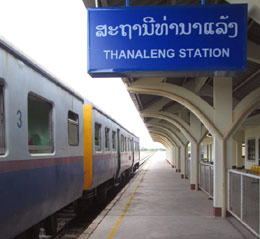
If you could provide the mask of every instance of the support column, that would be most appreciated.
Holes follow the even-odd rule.
[[[199,176],[199,144],[195,143],[196,142],[191,142],[191,157],[190,174],[190,178],[191,190],[198,190]]]
[[[184,178],[182,179],[186,178],[186,159],[185,161],[186,157],[186,148],[185,146],[181,146],[180,149],[180,157],[181,167],[180,165],[181,173],[181,178]]]
[[[245,135],[244,137],[244,132],[243,130],[239,130],[234,136],[235,144],[234,151],[235,149],[235,165],[237,169],[242,169],[244,165],[244,160],[242,156],[242,145],[244,141]]]
[[[188,143],[185,147],[185,171],[186,175],[185,179],[189,179],[187,174],[188,162],[188,157],[189,159],[188,152]]]
[[[179,148],[180,147],[175,147],[175,158],[176,172],[179,172],[180,170],[180,152],[178,151],[180,151]]]
[[[172,163],[170,164],[173,165],[174,165],[174,152],[173,147],[167,147],[167,158],[168,162]]]
[[[223,162],[224,154],[224,142],[223,140],[216,137],[214,137],[214,152],[213,150],[215,160],[214,165],[214,176],[213,195],[214,195],[213,200],[213,210],[214,216],[221,216],[221,209],[223,205],[223,193],[224,189],[223,180],[224,174],[223,170],[223,166],[224,160]]]
[[[233,154],[232,165],[232,169],[236,169],[236,165],[237,151],[236,149],[237,145],[237,141],[233,139]]]
[[[190,175],[191,173],[190,179],[191,189],[194,190],[198,190],[199,188],[199,167],[200,153],[199,144],[196,142],[191,142],[191,160]],[[193,133],[196,139],[200,139],[201,135],[201,123],[200,121],[194,114],[190,113],[190,125],[193,130]]]
[[[226,213],[227,193],[227,168],[231,168],[232,166],[233,143],[231,138],[225,141],[221,138],[214,136],[214,194],[213,203],[215,216],[221,216],[225,217]],[[228,131],[232,124],[232,78],[228,77],[224,78],[214,78],[214,106],[215,110],[214,119],[215,126],[219,129],[223,136]]]
[[[172,146],[170,149],[170,160],[169,160],[172,165],[176,166],[175,161],[176,156],[175,153],[175,147]]]
[[[166,147],[166,157],[167,161],[171,161],[169,160],[170,156],[169,158],[170,152],[170,148],[168,147]]]

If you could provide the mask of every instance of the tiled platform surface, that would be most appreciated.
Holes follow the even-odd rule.
[[[224,219],[213,216],[212,200],[208,200],[207,196],[202,191],[190,191],[189,180],[181,179],[180,174],[175,172],[166,162],[164,153],[156,153],[139,171],[130,184],[101,214],[93,223],[80,237],[80,239],[101,239],[105,238],[112,239],[151,239],[155,238],[166,239],[216,239],[233,239],[256,238],[232,218]]]

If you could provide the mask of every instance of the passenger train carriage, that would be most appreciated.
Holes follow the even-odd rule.
[[[139,139],[95,106],[67,87],[3,40],[0,39],[0,230],[1,238],[10,239],[42,222],[46,222],[50,216],[65,206],[84,196],[97,196],[100,187],[103,188],[111,184],[119,182],[122,177],[130,173],[139,166]]]
[[[85,172],[85,179],[84,190],[91,190],[104,183],[109,179],[113,179],[113,183],[139,167],[139,162],[140,158],[139,151],[139,139],[134,135],[124,128],[109,116],[92,104],[85,103],[84,108],[84,129],[86,129],[84,137],[85,147]]]

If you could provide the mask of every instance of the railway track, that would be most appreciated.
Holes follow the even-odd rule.
[[[79,238],[82,233],[88,228],[90,231],[95,229],[94,226],[98,225],[98,221],[101,221],[110,210],[117,201],[128,187],[131,180],[137,176],[139,172],[137,170],[131,177],[118,187],[115,187],[110,190],[107,195],[107,199],[101,202],[93,201],[90,206],[86,207],[81,214],[76,214],[73,205],[69,205],[69,206],[61,210],[57,215],[57,225],[58,223],[57,234],[54,236],[50,236],[46,235],[45,230],[41,227],[40,239],[75,239]],[[145,162],[154,154],[149,154],[144,157],[140,162],[140,167],[145,164]],[[95,221],[97,223],[92,223]]]
[[[67,227],[76,219],[77,215],[72,204],[70,204],[70,205],[66,207],[59,212],[57,213],[56,217],[57,223],[57,227],[56,229],[57,231],[54,236],[47,235],[46,231],[45,231],[43,223],[42,225],[41,225],[39,238],[42,239],[53,239],[57,235],[60,233]]]
[[[97,217],[127,184],[131,179],[131,177],[129,180],[125,182],[123,186],[119,186],[110,190],[108,193],[107,199],[103,202],[93,202],[90,207],[85,210],[84,211],[84,212],[78,215],[74,213],[69,213],[67,214],[63,212],[58,214],[58,231],[56,236],[52,237],[44,235],[44,231],[40,239],[77,239],[92,223]]]

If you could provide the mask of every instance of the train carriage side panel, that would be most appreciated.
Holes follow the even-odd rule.
[[[120,176],[121,160],[121,139],[120,128],[117,127],[116,131],[117,145],[116,149],[117,151],[117,159],[118,163],[116,175],[116,179],[117,181]]]
[[[124,128],[121,128],[120,131],[121,150],[121,155],[120,157],[121,163],[119,176],[121,176],[121,174],[128,170],[132,170],[131,169],[133,165],[133,160],[131,152],[129,145],[129,141],[130,135]]]
[[[133,145],[134,149],[133,148],[134,152],[134,168],[135,170],[139,168],[140,159],[140,155],[139,142],[139,138],[135,136],[134,137],[134,141]]]
[[[95,142],[93,145],[93,183],[90,189],[92,189],[111,179],[113,179],[116,175],[117,170],[118,166],[118,162],[116,149],[112,150],[111,144],[112,138],[112,131],[116,131],[115,123],[101,111],[93,107],[93,133],[93,142]],[[105,148],[105,130],[109,128],[109,148]],[[98,136],[94,134],[101,134]],[[98,139],[95,137],[100,137]],[[95,128],[98,127],[98,129]]]
[[[83,142],[82,101],[63,87],[55,83],[48,78],[46,73],[42,73],[40,67],[30,65],[27,59],[22,59],[21,53],[17,59],[18,52],[14,54],[12,49],[7,44],[4,48],[0,40],[0,77],[2,80],[4,94],[4,116],[5,138],[4,151],[0,156],[0,192],[1,190],[0,203],[1,207],[0,214],[0,218],[1,238],[10,239],[34,225],[81,196],[83,185]],[[41,133],[37,136],[35,130],[27,120],[32,117],[28,112],[37,109],[37,105],[42,106],[43,112],[50,114],[44,116],[49,127],[49,140]],[[77,146],[72,146],[68,145],[68,111],[74,111],[78,116],[78,121],[73,122],[77,125],[78,133],[73,136],[80,138]],[[39,119],[36,112],[32,116],[33,120]],[[41,136],[42,134],[44,141],[41,145],[34,142],[41,142]],[[30,102],[32,109],[27,106]],[[33,139],[27,136],[33,136]]]
[[[135,155],[135,169],[139,168],[140,164],[140,151],[139,142],[139,138],[137,137],[135,137],[134,153]]]

